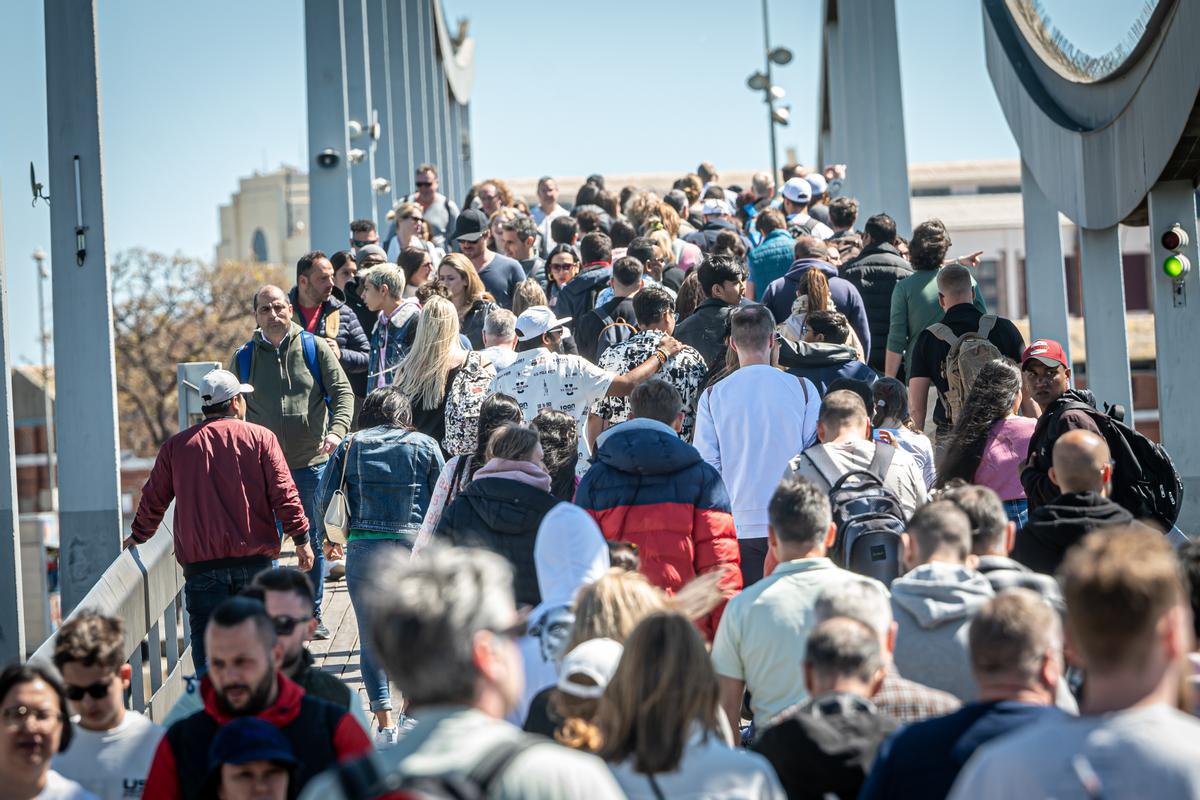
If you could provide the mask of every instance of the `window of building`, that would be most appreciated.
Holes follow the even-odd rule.
[[[260,228],[255,230],[252,239],[252,252],[254,260],[259,263],[264,263],[268,261],[268,253],[267,242],[264,231]]]

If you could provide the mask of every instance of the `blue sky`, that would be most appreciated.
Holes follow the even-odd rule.
[[[761,65],[762,25],[759,2],[611,0],[603,5],[559,0],[443,0],[448,20],[468,16],[477,44],[477,77],[471,107],[476,176],[689,170],[704,159],[725,170],[767,167],[767,131],[761,101],[743,83]],[[109,255],[134,245],[210,259],[217,239],[217,206],[227,201],[240,175],[306,160],[303,0],[205,0],[122,0],[98,3]],[[896,0],[908,155],[911,162],[1015,157],[1016,149],[988,81],[983,56],[979,0]],[[0,4],[0,91],[7,117],[0,129],[0,185],[10,293],[10,345],[16,363],[38,359],[33,250],[48,245],[49,215],[46,206],[29,207],[28,164],[33,161],[45,183],[46,127],[42,5],[34,0]],[[774,76],[792,105],[793,124],[780,132],[779,148],[796,147],[802,161],[814,159],[820,0],[770,0],[772,44],[792,47],[797,58]],[[1138,0],[1042,0],[1053,20],[1083,48],[1099,53],[1115,44],[1141,9]]]

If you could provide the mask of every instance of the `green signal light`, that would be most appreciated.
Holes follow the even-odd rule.
[[[1182,277],[1188,273],[1190,269],[1190,264],[1185,256],[1175,254],[1167,257],[1162,264],[1162,270],[1167,277],[1174,279]]]

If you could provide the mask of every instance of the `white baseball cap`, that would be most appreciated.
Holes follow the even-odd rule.
[[[253,385],[241,383],[235,375],[227,370],[221,369],[214,369],[203,376],[197,388],[205,406],[211,406],[223,403],[240,394],[254,392]]]
[[[558,318],[547,306],[533,306],[528,308],[517,318],[515,326],[518,340],[523,342],[539,339],[546,333],[562,326],[571,321],[571,317]]]
[[[602,696],[618,665],[623,653],[623,646],[614,640],[607,638],[599,638],[586,641],[578,645],[565,656],[561,665],[559,678],[556,685],[560,692],[582,699],[594,699]],[[571,676],[585,676],[593,681],[595,685],[586,685],[570,680]]]
[[[813,195],[818,196],[824,194],[828,189],[828,184],[824,176],[819,172],[812,172],[805,176],[805,180],[809,183]]]
[[[732,216],[733,212],[731,206],[726,200],[718,198],[709,198],[703,201],[702,210],[702,216],[714,216],[721,215]]]
[[[783,186],[782,193],[785,198],[792,202],[800,204],[806,204],[811,200],[812,190],[811,184],[804,178],[795,177],[788,180]]]

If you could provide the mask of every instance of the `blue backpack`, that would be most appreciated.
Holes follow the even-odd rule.
[[[303,330],[299,333],[304,361],[313,377],[315,384],[320,391],[327,410],[332,414],[332,402],[323,381],[317,356],[317,350],[316,337],[310,332]],[[241,346],[235,354],[239,375],[239,380],[245,384],[250,379],[254,345],[253,338]]]

